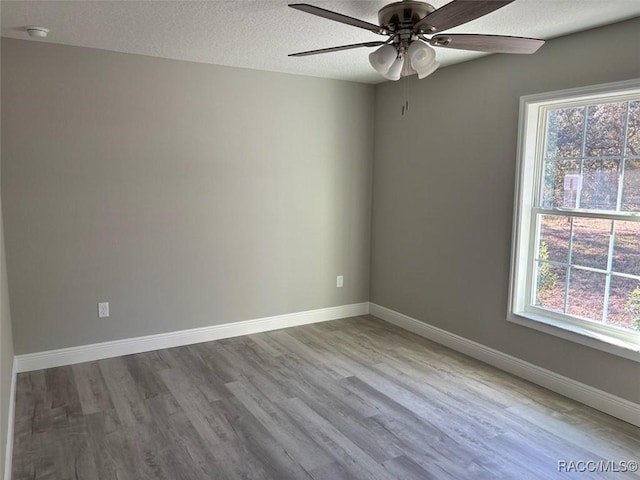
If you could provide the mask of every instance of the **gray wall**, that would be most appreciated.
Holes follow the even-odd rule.
[[[518,106],[520,95],[639,77],[639,19],[551,41],[536,56],[493,56],[440,70],[426,80],[409,79],[410,114],[399,116],[404,95],[402,82],[371,86],[182,62],[25,41],[3,40],[2,188],[16,353],[27,353],[368,300],[371,156],[374,160],[371,295],[372,301],[638,403],[638,364],[506,322]],[[96,318],[96,302],[110,301],[113,316],[102,321]],[[334,288],[337,274],[345,274],[345,289]]]
[[[377,86],[373,196],[371,301],[632,401],[640,402],[640,364],[506,322],[518,120],[519,97],[523,95],[640,77],[640,18],[627,22],[550,41],[534,56],[496,55],[443,69],[422,81],[412,78],[409,83],[409,114],[401,118],[400,105],[404,98],[402,83],[387,83]]]
[[[367,301],[369,280],[370,196],[373,137],[374,86],[184,62],[83,48],[5,39],[2,43],[2,190],[16,355],[40,351]],[[109,300],[112,317],[98,320],[96,303]],[[345,288],[335,288],[338,274],[345,275]]]

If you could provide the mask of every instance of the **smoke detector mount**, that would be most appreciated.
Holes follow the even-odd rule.
[[[30,25],[32,26],[29,26],[25,27],[25,29],[29,36],[39,38],[46,38],[49,32],[49,29],[43,27]]]

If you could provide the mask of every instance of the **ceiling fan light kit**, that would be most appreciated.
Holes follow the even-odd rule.
[[[379,73],[384,76],[389,70],[397,58],[398,54],[396,49],[393,45],[387,44],[372,52],[369,56],[369,60],[372,67]]]
[[[381,47],[369,55],[370,64],[376,71],[389,80],[398,80],[402,77],[417,73],[420,80],[433,73],[439,66],[433,47],[469,50],[491,53],[506,53],[529,54],[534,53],[544,44],[544,40],[529,38],[494,35],[462,34],[435,34],[447,29],[453,28],[488,14],[511,3],[516,0],[454,0],[437,9],[425,2],[413,0],[404,0],[389,4],[381,8],[378,13],[379,25],[374,24],[338,13],[307,4],[289,4],[292,8],[331,20],[371,31],[372,33],[389,37],[387,41],[376,41],[295,53],[288,56],[299,57],[363,47]]]
[[[419,79],[422,79],[428,76],[434,72],[438,69],[440,65],[439,62],[435,61],[428,67],[416,72],[418,76]]]
[[[400,80],[402,72],[404,63],[404,59],[402,56],[398,56],[393,63],[386,74],[382,75],[389,80],[395,81]]]
[[[412,67],[417,73],[419,78],[421,79],[434,72],[439,64],[436,60],[436,53],[434,49],[430,47],[428,43],[423,40],[419,39],[414,41],[409,45],[408,52],[408,56]]]
[[[428,43],[419,39],[413,41],[408,48],[400,51],[394,46],[390,44],[384,45],[369,55],[369,61],[373,68],[384,77],[390,80],[399,80],[405,73],[410,74],[417,73],[420,79],[424,78],[432,73],[438,68],[439,64],[436,60],[436,53],[434,49],[430,47]],[[404,64],[408,62],[411,68],[407,69]]]

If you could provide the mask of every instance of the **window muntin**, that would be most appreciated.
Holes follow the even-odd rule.
[[[532,306],[634,331],[640,331],[639,317],[633,308],[636,288],[640,293],[640,223],[589,217],[538,214],[537,249],[534,259],[534,275],[535,281],[531,302]]]
[[[511,311],[515,314],[561,326],[578,327],[602,338],[610,337],[640,347],[640,85],[637,81],[633,88],[621,92],[601,90],[598,94],[552,95],[538,102],[522,100],[520,147],[521,160],[517,203],[517,216],[512,275]]]

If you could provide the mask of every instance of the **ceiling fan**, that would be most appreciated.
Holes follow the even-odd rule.
[[[398,80],[402,77],[415,74],[421,79],[433,73],[439,67],[433,47],[470,50],[493,53],[533,54],[544,44],[544,40],[520,37],[493,35],[439,33],[488,14],[513,2],[515,0],[454,0],[437,9],[424,1],[404,0],[389,4],[381,8],[378,13],[379,25],[374,24],[335,12],[307,4],[290,4],[289,7],[335,21],[367,30],[379,35],[388,36],[387,41],[373,41],[295,53],[288,56],[298,57],[364,47],[381,47],[369,55],[370,63],[376,71],[389,80]]]

